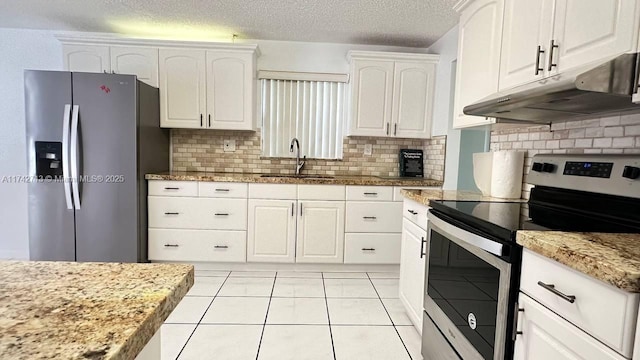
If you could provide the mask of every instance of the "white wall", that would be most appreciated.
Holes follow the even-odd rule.
[[[51,32],[30,30],[0,29],[0,88],[0,248],[0,259],[28,259],[27,193],[27,185],[2,182],[4,176],[27,175],[26,163],[23,72],[26,69],[62,70],[62,56],[60,43],[53,37]]]
[[[453,92],[455,84],[452,82],[452,78],[455,73],[455,66],[454,62],[457,58],[458,40],[458,27],[455,26],[436,42],[429,47],[428,52],[434,54],[440,54],[440,59],[437,70],[436,79],[436,88],[434,106],[434,122],[432,132],[434,136],[447,135],[446,149],[444,189],[456,189],[458,180],[458,163],[460,148],[460,131],[452,129],[452,123],[453,119],[451,109],[453,105]]]

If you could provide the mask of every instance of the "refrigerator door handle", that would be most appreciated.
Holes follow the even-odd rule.
[[[70,127],[71,105],[67,103],[64,108],[63,121],[62,148],[62,160],[63,182],[66,205],[68,210],[73,210],[72,198],[71,193],[71,189],[69,169],[69,145]]]
[[[76,211],[81,209],[81,203],[79,193],[79,185],[78,152],[78,131],[79,109],[79,105],[74,105],[72,113],[71,136],[71,142],[70,146],[71,152],[71,157],[70,161],[71,165],[71,183],[73,191],[73,195],[75,207]]]

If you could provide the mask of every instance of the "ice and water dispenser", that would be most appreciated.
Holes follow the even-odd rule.
[[[62,142],[51,142],[35,141],[36,167],[36,175],[38,179],[57,179],[63,177],[62,162]]]

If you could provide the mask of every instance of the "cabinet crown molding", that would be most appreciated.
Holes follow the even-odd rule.
[[[248,52],[246,51],[255,52],[259,57],[260,51],[257,44],[238,44],[215,42],[193,41],[168,40],[156,39],[147,39],[131,38],[114,34],[85,33],[75,32],[59,32],[54,34],[54,37],[64,44],[92,45],[143,46],[163,48],[180,48],[211,49],[227,51]]]
[[[348,52],[347,57],[349,61],[356,59],[397,61],[399,60],[403,61],[438,62],[440,57],[439,55],[434,54],[412,53],[389,52],[375,51],[357,51],[353,50]]]

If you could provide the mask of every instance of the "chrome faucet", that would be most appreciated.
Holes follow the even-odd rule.
[[[296,154],[296,166],[295,175],[299,175],[301,170],[303,167],[305,163],[304,159],[306,159],[306,156],[303,157],[303,161],[300,161],[300,146],[299,142],[297,138],[293,138],[291,142],[290,148],[290,152],[294,152],[294,145],[295,143],[297,149]]]

